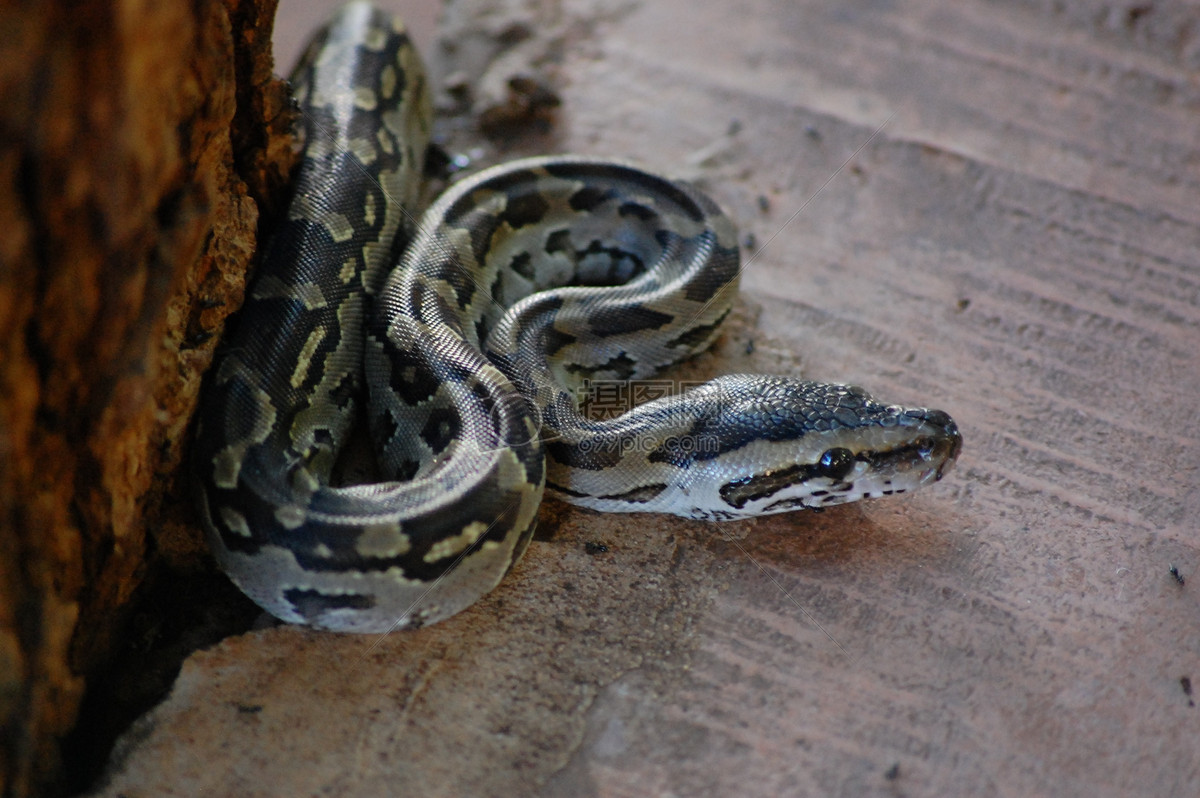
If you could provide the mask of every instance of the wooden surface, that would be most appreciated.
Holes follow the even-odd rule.
[[[525,22],[524,63],[561,91],[560,120],[541,147],[625,156],[702,183],[755,240],[745,254],[744,305],[715,355],[701,358],[692,373],[763,369],[859,383],[888,400],[936,405],[956,417],[966,440],[959,466],[943,483],[910,497],[719,526],[653,516],[606,517],[549,503],[527,557],[494,593],[454,619],[420,631],[367,639],[276,627],[229,639],[187,661],[170,698],[136,725],[115,754],[102,795],[485,795],[1194,796],[1200,793],[1200,711],[1184,685],[1200,683],[1200,490],[1200,22],[1184,2],[1121,6],[1098,2],[895,2],[511,3],[461,0],[450,6],[444,32],[501,32]],[[465,55],[443,50],[443,74]]]

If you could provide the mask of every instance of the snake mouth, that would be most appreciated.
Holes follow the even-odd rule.
[[[903,448],[909,451],[906,456],[912,456],[911,466],[922,467],[918,481],[919,485],[929,484],[940,480],[953,469],[962,448],[962,437],[955,422],[947,413],[937,410],[922,410],[917,418],[934,429],[917,439],[912,445]]]
[[[962,438],[960,433],[955,429],[949,438],[941,442],[940,446],[945,449],[945,453],[941,457],[941,462],[936,471],[936,479],[940,480],[954,468],[959,454],[962,448]]]
[[[864,475],[871,472],[891,492],[903,492],[938,481],[952,470],[962,447],[962,437],[954,420],[942,410],[912,409],[904,412],[899,424],[891,429],[898,433],[889,440],[876,440],[873,445],[857,451],[854,458],[864,465]]]
[[[940,440],[928,457],[929,462],[937,463],[935,467],[929,469],[923,473],[920,481],[922,485],[938,481],[952,471],[955,465],[958,452],[961,450],[961,436],[950,439]]]
[[[942,411],[936,410],[931,410],[926,413],[924,420],[931,425],[941,428],[941,434],[937,437],[934,447],[929,456],[930,461],[939,463],[937,470],[937,480],[941,478],[952,470],[962,449],[963,440],[956,423],[949,415]]]

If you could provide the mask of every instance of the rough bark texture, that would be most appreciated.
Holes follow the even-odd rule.
[[[0,11],[0,310],[0,793],[18,795],[63,789],[60,743],[72,726],[89,680],[124,645],[129,602],[145,571],[164,495],[172,490],[196,391],[224,317],[240,302],[240,278],[255,247],[258,199],[276,192],[291,158],[280,126],[285,92],[272,80],[269,41],[275,2],[42,2],[8,3]]]

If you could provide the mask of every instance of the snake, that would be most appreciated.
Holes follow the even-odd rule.
[[[949,414],[878,401],[860,387],[774,375],[727,375],[682,392],[647,390],[642,402],[616,413],[594,413],[603,385],[634,394],[664,368],[702,352],[715,341],[736,300],[741,269],[735,224],[696,187],[610,158],[558,154],[519,159],[455,180],[421,213],[425,155],[432,137],[430,84],[402,22],[364,2],[347,5],[317,34],[290,79],[301,119],[295,133],[300,153],[289,206],[248,283],[242,308],[231,318],[202,387],[192,450],[198,512],[217,563],[246,595],[280,620],[333,631],[376,633],[431,624],[459,612],[495,588],[530,544],[544,492],[597,511],[665,513],[706,521],[732,520],[908,492],[943,478],[960,453],[962,437]],[[365,445],[372,461],[365,477],[344,466]]]

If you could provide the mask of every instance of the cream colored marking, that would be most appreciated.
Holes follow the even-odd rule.
[[[372,242],[364,245],[362,252],[363,261],[369,266],[359,273],[360,283],[365,292],[370,293],[378,287],[372,285],[372,277],[379,275],[381,267],[385,269],[390,265],[385,262],[391,250],[379,246],[377,242]]]
[[[343,284],[349,284],[353,279],[356,273],[358,264],[354,257],[346,260],[339,271],[338,276]]]
[[[293,477],[293,487],[297,492],[312,495],[319,489],[320,483],[314,474],[308,468],[299,468],[295,470]]]
[[[377,143],[381,151],[388,155],[392,155],[395,151],[394,140],[392,136],[387,133],[384,129],[379,129],[376,134]]]
[[[374,226],[376,218],[375,192],[367,191],[364,206],[364,222],[370,226]]]
[[[411,542],[409,537],[401,532],[401,525],[396,523],[369,525],[365,527],[355,543],[355,548],[358,553],[365,557],[391,558],[407,553],[411,548]]]
[[[225,526],[231,531],[243,537],[250,538],[252,534],[245,517],[237,511],[228,507],[222,507],[218,510]]]
[[[213,481],[216,486],[225,489],[233,489],[237,487],[241,461],[245,452],[244,447],[226,446],[213,458]]]
[[[289,284],[274,275],[268,275],[257,281],[253,293],[255,299],[283,298],[299,300],[305,308],[310,310],[324,308],[327,304],[324,294],[319,286],[311,283]]]
[[[324,559],[330,559],[333,555],[333,551],[325,543],[320,543],[313,549],[313,553],[317,556]]]
[[[306,515],[303,508],[293,505],[286,505],[276,508],[274,515],[277,521],[286,529],[293,530],[304,524],[306,520]]]
[[[342,243],[353,237],[354,233],[353,227],[345,216],[339,213],[326,211],[315,214],[329,233],[335,242]]]
[[[340,139],[324,136],[314,136],[307,140],[305,152],[306,158],[322,160],[341,151],[342,144]],[[314,218],[312,215],[306,215],[303,211],[308,210],[310,214],[318,215],[324,212],[313,204],[307,197],[295,197],[289,211],[289,218],[298,219]]]
[[[328,47],[319,50],[313,64],[313,71],[319,72],[321,67],[326,66],[332,63],[336,60],[345,57],[345,48],[333,47]]]
[[[407,167],[399,164],[395,170],[381,170],[376,176],[390,214],[407,218],[411,215],[401,206],[410,207],[408,203],[417,201],[421,193],[420,181],[407,180],[404,175]],[[392,140],[387,136],[380,136],[381,139]]]
[[[373,52],[380,52],[385,48],[388,36],[387,32],[377,27],[370,27],[365,32],[363,40],[363,47]]]
[[[242,440],[227,447],[240,462],[250,445],[263,442],[267,439],[276,420],[276,412],[269,395],[257,385],[258,375],[248,368],[240,358],[231,355],[224,358],[218,367],[217,376],[217,384],[224,384],[234,379],[238,379],[248,386],[257,405],[254,409],[254,422],[251,432]],[[218,455],[213,461],[220,469],[219,461],[222,455]],[[236,482],[237,474],[235,468],[231,477]]]
[[[374,145],[370,138],[356,138],[348,140],[345,145],[346,149],[356,157],[363,166],[370,166],[375,163],[378,154]]]
[[[378,106],[379,100],[375,92],[367,87],[358,86],[354,88],[354,103],[356,108],[367,111],[373,110]]]
[[[384,99],[390,99],[394,94],[397,84],[397,75],[395,67],[389,64],[384,66],[380,75],[380,93]]]
[[[485,533],[488,527],[486,523],[479,521],[468,524],[458,535],[442,539],[433,545],[423,559],[430,563],[458,554],[477,541],[481,535]]]
[[[316,349],[324,338],[325,332],[322,327],[316,327],[310,334],[299,354],[296,367],[290,379],[290,385],[294,388],[298,388],[304,383],[311,365],[312,357]]]

